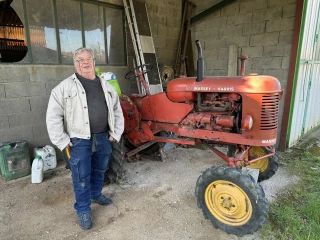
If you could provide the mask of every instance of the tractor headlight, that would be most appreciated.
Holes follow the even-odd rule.
[[[251,116],[250,115],[246,115],[242,118],[241,123],[241,128],[244,130],[250,130],[252,128],[253,124],[253,120]]]

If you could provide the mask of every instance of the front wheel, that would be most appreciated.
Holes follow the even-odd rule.
[[[245,167],[249,168],[258,169],[259,169],[259,174],[258,181],[260,182],[268,179],[272,177],[276,172],[278,170],[279,162],[278,154],[276,152],[274,156],[263,158]],[[249,157],[249,160],[264,156],[270,153],[270,151],[266,148],[265,147],[253,146],[251,149],[252,154],[253,155]],[[234,157],[237,152],[237,149],[235,145],[229,145],[228,148],[228,154],[226,154],[230,157]]]
[[[249,175],[241,172],[241,170],[234,168],[220,166],[207,169],[198,179],[196,186],[195,194],[197,198],[198,205],[202,210],[205,217],[209,219],[214,226],[230,234],[234,234],[240,236],[247,234],[251,234],[257,231],[265,222],[267,218],[268,207],[268,203],[263,190],[259,184],[255,182],[253,178]]]

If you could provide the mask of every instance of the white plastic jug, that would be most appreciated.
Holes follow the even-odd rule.
[[[41,183],[43,181],[44,175],[44,164],[42,158],[41,160],[41,156],[36,156],[34,160],[33,160],[31,172],[31,182],[34,183]]]
[[[43,159],[44,167],[44,171],[48,171],[47,170],[56,168],[57,162],[56,158],[56,154],[55,150],[52,146],[48,145],[47,145],[43,147],[34,148],[34,156],[39,156]]]

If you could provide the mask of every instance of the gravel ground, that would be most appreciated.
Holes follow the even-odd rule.
[[[83,239],[98,240],[102,239],[115,240],[163,240],[207,239],[228,240],[254,240],[259,239],[259,232],[241,237],[229,235],[222,231],[214,228],[210,222],[204,219],[202,212],[197,206],[194,192],[197,179],[203,171],[212,166],[227,165],[209,150],[203,150],[196,148],[177,148],[166,153],[165,161],[161,162],[158,156],[143,157],[142,161],[125,164],[126,178],[122,183],[104,186],[103,193],[113,198],[114,204],[104,207],[97,205],[92,205],[93,226],[92,230],[84,231],[79,228],[76,215],[73,208],[74,198],[72,189],[70,172],[64,168],[64,164],[60,163],[57,169],[46,172],[44,181],[39,184],[31,184],[30,176],[7,182],[0,180],[1,199],[0,218],[0,240],[24,239]],[[270,179],[261,183],[269,201],[273,200],[279,191],[291,183],[297,181],[296,177],[288,175],[281,165],[278,172]]]

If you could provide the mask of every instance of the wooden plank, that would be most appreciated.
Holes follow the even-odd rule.
[[[228,76],[237,76],[238,74],[238,46],[236,45],[230,45],[229,48],[229,53],[228,70]]]

